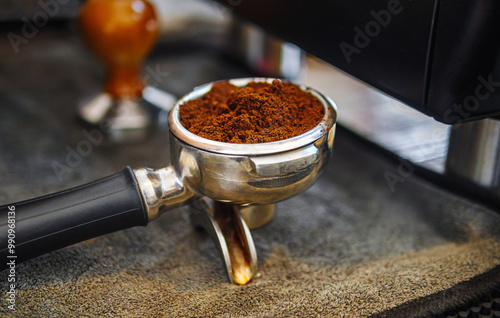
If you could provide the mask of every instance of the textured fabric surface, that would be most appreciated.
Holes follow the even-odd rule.
[[[289,200],[278,204],[278,213],[270,224],[252,231],[259,257],[259,274],[247,286],[236,286],[229,283],[214,245],[206,235],[196,232],[190,225],[188,208],[173,210],[144,228],[135,228],[93,239],[35,259],[17,267],[16,311],[7,309],[7,272],[0,272],[0,315],[7,317],[208,317],[338,316],[343,317],[368,316],[444,290],[486,272],[500,264],[499,231],[500,217],[497,213],[439,189],[413,175],[407,175],[391,189],[386,180],[387,172],[398,174],[399,164],[388,161],[345,133],[337,135],[333,159],[324,174],[312,188]],[[119,171],[126,165],[160,167],[168,162],[168,141],[164,132],[156,132],[143,143],[131,145],[100,144],[66,175],[59,179],[50,165],[55,161],[64,162],[69,147],[75,149],[85,137],[74,118],[74,108],[80,96],[90,88],[98,88],[100,77],[99,68],[72,37],[63,41],[41,35],[31,41],[28,50],[1,60],[0,91],[0,204],[13,202],[75,186]],[[201,83],[226,77],[244,76],[245,72],[232,66],[213,53],[197,51],[166,56],[154,55],[148,63],[153,69],[157,66],[175,79],[159,83],[160,88],[180,94]],[[21,67],[31,70],[29,78],[22,76]],[[411,317],[414,313],[408,312],[402,316]]]
[[[193,316],[197,317],[220,316],[366,316],[442,290],[489,270],[500,263],[500,242],[493,236],[500,223],[498,214],[446,195],[413,177],[395,193],[389,192],[382,174],[392,168],[376,157],[345,142],[340,135],[334,159],[318,183],[301,195],[279,204],[277,217],[269,225],[253,231],[259,255],[259,274],[248,286],[237,286],[229,284],[215,247],[208,237],[193,230],[189,222],[189,209],[180,209],[162,217],[144,228],[131,229],[98,238],[40,257],[18,267],[18,289],[15,315],[7,309],[5,302],[1,304],[2,314],[9,316],[118,316]],[[6,291],[6,272],[0,274],[0,289]],[[411,194],[412,187],[418,188],[421,194]],[[421,211],[424,198],[428,211]]]

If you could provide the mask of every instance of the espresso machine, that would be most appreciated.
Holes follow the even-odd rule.
[[[374,7],[370,1],[316,3],[312,4],[304,1],[285,2],[232,3],[220,1],[230,7],[235,14],[254,22],[276,35],[299,46],[305,50],[347,73],[414,108],[439,122],[452,126],[445,172],[446,178],[454,180],[456,188],[487,201],[497,206],[500,202],[498,183],[498,121],[495,117],[500,114],[500,104],[498,55],[499,47],[496,40],[498,6],[492,1],[483,1],[446,3],[435,1],[414,3],[410,1],[394,1]]]
[[[133,200],[140,211],[140,199],[128,194],[134,186],[140,188],[148,204],[148,220],[157,219],[153,224],[108,234],[121,227],[108,203],[95,204],[72,192],[65,193],[81,206],[107,218],[113,225],[92,227],[86,216],[74,217],[45,214],[55,224],[72,223],[59,238],[42,239],[31,249],[34,256],[95,236],[107,234],[38,257],[0,272],[0,285],[7,298],[15,294],[16,310],[26,315],[68,314],[98,316],[247,316],[444,317],[496,317],[500,315],[500,230],[500,151],[500,85],[498,35],[498,5],[493,1],[373,1],[237,0],[191,1],[191,19],[180,19],[184,4],[156,2],[158,16],[168,16],[150,56],[144,61],[143,73],[151,79],[141,97],[157,109],[147,115],[148,134],[140,141],[118,143],[76,113],[82,96],[99,89],[104,77],[102,65],[89,52],[75,23],[81,3],[53,0],[41,7],[45,15],[57,11],[43,27],[36,24],[37,8],[18,14],[7,12],[1,31],[5,38],[24,37],[27,42],[1,43],[0,108],[0,149],[1,205],[62,191],[117,172],[125,166],[158,168],[129,170],[106,181],[121,191],[112,193],[118,206]],[[181,181],[200,157],[218,177],[241,168],[239,160],[216,148],[185,152],[169,130],[179,131],[175,116],[167,113],[181,96],[207,91],[203,84],[223,79],[277,77],[301,83],[309,61],[328,71],[326,76],[306,84],[328,104],[338,103],[338,115],[329,124],[338,123],[331,163],[321,159],[323,174],[305,193],[297,187],[292,199],[266,205],[241,207],[228,229],[217,229],[214,216],[203,212],[214,208],[213,203],[195,199]],[[231,245],[223,241],[226,230],[236,230],[252,273],[242,286],[227,283],[238,280],[230,274],[236,265]],[[280,164],[284,150],[268,158],[257,149],[247,163],[264,174],[292,168]],[[294,155],[293,162],[301,165],[317,152],[323,157],[333,144],[333,133],[325,140]],[[157,218],[159,201],[174,198],[167,214]],[[240,198],[250,184],[246,179],[229,189]],[[96,196],[112,194],[102,184],[93,189]],[[34,25],[38,35],[24,36],[25,25]],[[1,303],[0,313],[13,316],[9,303]],[[66,238],[77,232],[80,240],[70,241]],[[32,233],[47,231],[32,224]],[[269,196],[281,191],[267,186]],[[201,225],[213,239],[196,230]],[[51,294],[50,305],[40,301]],[[12,207],[21,216],[22,205]],[[191,208],[178,208],[189,200]],[[182,178],[173,167],[182,167]],[[297,186],[287,178],[289,188]]]

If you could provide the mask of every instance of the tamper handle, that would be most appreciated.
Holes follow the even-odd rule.
[[[131,168],[128,167],[119,173],[78,187],[41,197],[0,207],[0,270],[5,269],[8,257],[15,258],[18,263],[55,250],[98,236],[135,226],[145,226],[148,222],[147,212],[141,196],[136,178]],[[9,233],[14,234],[10,236],[13,240],[9,246]]]
[[[116,98],[140,96],[144,85],[141,75],[141,62],[154,45],[158,32],[158,23],[153,6],[147,0],[88,0],[82,7],[79,18],[80,26],[87,43],[98,57],[105,63],[108,69],[108,78],[104,89]]]

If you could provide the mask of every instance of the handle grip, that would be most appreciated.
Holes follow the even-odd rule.
[[[0,207],[0,270],[6,269],[8,257],[16,257],[16,263],[98,236],[139,225],[144,226],[148,224],[148,218],[136,178],[131,168],[128,167],[119,173],[75,188],[33,199]]]

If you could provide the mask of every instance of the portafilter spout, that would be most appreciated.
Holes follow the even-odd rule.
[[[239,284],[247,283],[256,272],[257,258],[247,221],[257,227],[274,212],[274,203],[287,199],[303,191],[313,184],[325,167],[331,154],[335,132],[336,114],[335,104],[328,98],[313,89],[298,85],[302,90],[312,93],[324,106],[324,116],[321,122],[312,129],[298,136],[284,140],[257,144],[239,144],[219,142],[203,138],[188,131],[180,122],[179,108],[186,101],[203,96],[211,89],[213,82],[196,88],[178,101],[169,114],[170,151],[171,165],[157,170],[146,168],[132,170],[128,167],[119,173],[92,183],[50,195],[0,207],[0,256],[6,259],[13,249],[19,262],[98,236],[139,225],[145,226],[161,214],[183,205],[190,204],[194,206],[192,219],[195,223],[204,227],[214,239],[227,268],[230,281]],[[8,243],[9,220],[8,213],[14,207],[17,214],[15,228],[16,246]],[[230,80],[233,85],[244,86],[251,82],[273,82],[271,78],[246,78]]]

